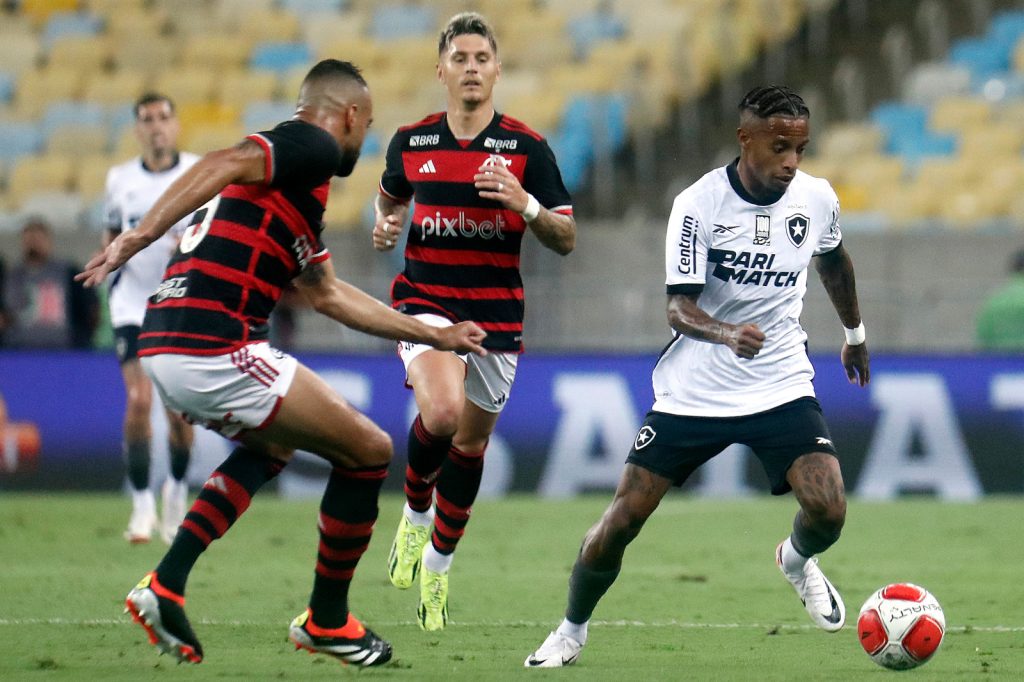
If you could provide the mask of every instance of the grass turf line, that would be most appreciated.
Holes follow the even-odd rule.
[[[628,551],[622,575],[596,611],[589,642],[577,666],[554,674],[567,679],[620,680],[627,674],[650,680],[879,679],[867,675],[887,674],[865,656],[856,641],[855,614],[870,591],[890,581],[913,581],[933,591],[944,607],[950,632],[935,659],[913,674],[916,680],[1019,678],[1024,676],[1024,583],[1018,579],[1024,548],[1017,540],[1024,501],[998,498],[974,505],[944,504],[922,498],[883,504],[851,503],[843,540],[821,558],[823,568],[846,598],[849,624],[837,635],[814,630],[795,595],[773,565],[773,547],[788,531],[795,504],[792,498],[715,501],[672,493]],[[143,631],[121,615],[124,595],[164,552],[162,543],[131,547],[120,538],[130,505],[122,495],[4,495],[0,508],[0,679],[138,679],[160,673],[167,679],[325,679],[357,673],[329,659],[291,652],[286,640],[288,621],[303,609],[311,586],[316,549],[316,501],[284,502],[269,494],[258,498],[239,524],[200,559],[188,588],[188,610],[207,655],[201,666],[179,666],[147,644]],[[375,537],[359,568],[351,596],[352,610],[394,644],[397,661],[381,669],[360,672],[375,678],[403,680],[500,680],[552,674],[522,669],[522,661],[562,618],[568,574],[582,536],[603,510],[611,496],[597,495],[569,501],[546,501],[524,496],[479,503],[452,570],[450,627],[442,633],[422,633],[413,622],[417,590],[399,591],[388,584],[384,565],[401,504],[399,496],[383,497]]]

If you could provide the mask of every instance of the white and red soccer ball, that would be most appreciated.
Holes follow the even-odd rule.
[[[859,641],[872,660],[881,666],[895,670],[904,670],[920,666],[931,658],[941,644],[945,630],[945,621],[942,608],[934,596],[922,587],[909,583],[898,583],[885,586],[871,595],[861,608],[857,625]]]

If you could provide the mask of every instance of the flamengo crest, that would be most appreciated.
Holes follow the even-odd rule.
[[[786,218],[786,232],[791,242],[798,248],[803,245],[806,240],[809,229],[809,219],[800,213]]]

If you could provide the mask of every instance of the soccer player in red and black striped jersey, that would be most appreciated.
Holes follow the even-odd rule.
[[[404,590],[420,576],[418,619],[423,630],[439,630],[447,624],[448,574],[454,550],[463,534],[480,485],[485,447],[510,393],[522,344],[524,296],[519,266],[521,243],[528,230],[554,252],[565,255],[574,249],[576,230],[570,198],[553,154],[545,139],[522,122],[495,111],[491,94],[501,72],[495,36],[485,19],[474,12],[454,16],[440,34],[437,77],[448,93],[446,110],[399,129],[391,141],[377,199],[373,244],[380,252],[393,249],[408,216],[410,199],[415,199],[405,253],[405,269],[393,280],[393,305],[403,312],[440,327],[471,319],[487,332],[487,357],[463,356],[408,342],[398,347],[420,412],[410,428],[405,488],[407,501],[387,565],[392,583]]]
[[[207,154],[169,187],[135,229],[121,233],[78,277],[93,286],[184,217],[196,211],[150,303],[139,338],[141,363],[167,404],[188,419],[238,441],[239,445],[206,481],[163,560],[127,595],[126,606],[160,649],[183,661],[200,662],[204,653],[184,613],[184,587],[193,565],[209,544],[223,535],[244,511],[259,488],[276,476],[298,448],[323,456],[333,467],[320,507],[317,561],[309,607],[291,623],[290,638],[298,646],[363,666],[383,664],[391,658],[391,646],[362,625],[348,610],[347,597],[355,567],[368,545],[376,517],[378,493],[393,451],[389,436],[330,389],[325,382],[291,356],[268,345],[266,320],[288,282],[294,281],[316,310],[358,331],[459,352],[487,352],[478,344],[486,334],[471,322],[441,330],[399,313],[335,277],[330,255],[321,240],[322,219],[331,177],[351,174],[373,114],[370,93],[358,69],[348,62],[324,59],[308,73],[301,87],[295,117],[271,130],[251,135],[235,147]]]

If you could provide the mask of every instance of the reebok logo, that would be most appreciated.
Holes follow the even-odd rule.
[[[429,160],[419,168],[419,172],[425,174],[436,174],[437,172],[436,168],[432,160]]]
[[[830,439],[822,437],[816,437],[816,443],[819,445],[825,445],[832,446],[833,442]]]

